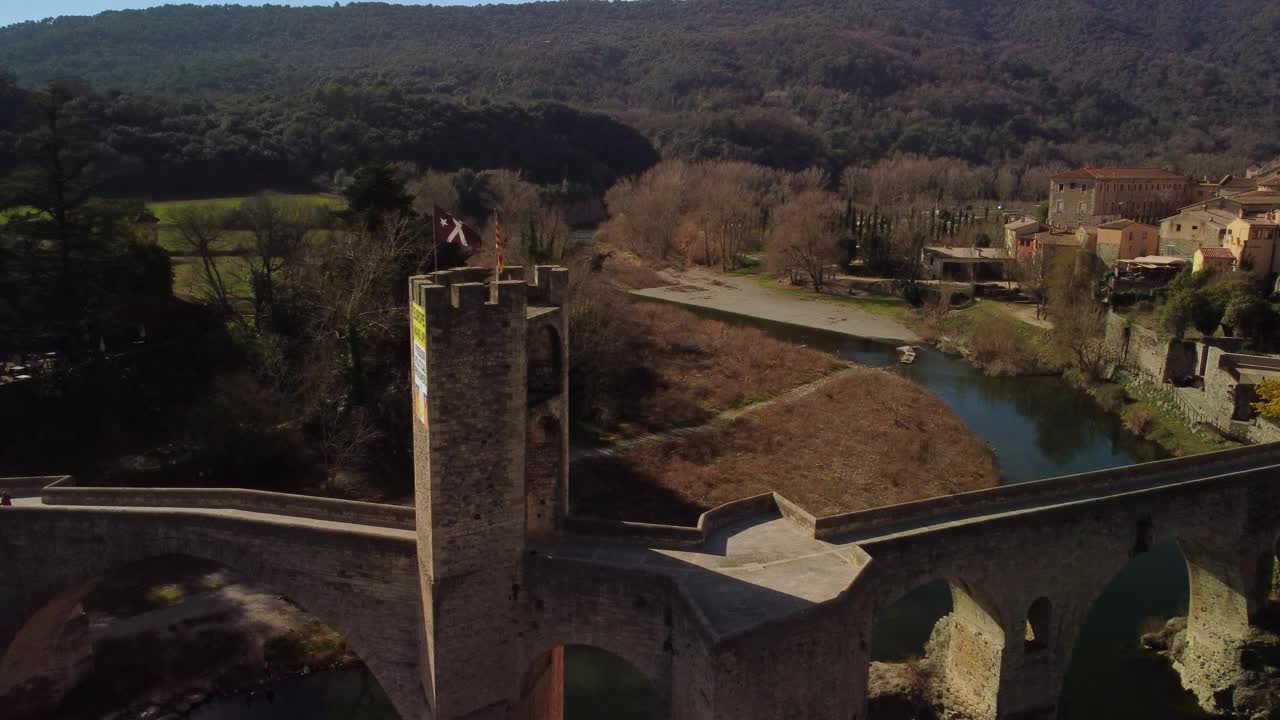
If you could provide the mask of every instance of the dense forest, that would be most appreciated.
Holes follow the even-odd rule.
[[[1059,163],[1145,162],[1172,165],[1193,173],[1219,173],[1280,152],[1280,61],[1271,49],[1280,30],[1280,5],[1244,0],[1203,3],[1196,0],[909,0],[719,0],[612,2],[575,1],[465,7],[399,6],[369,3],[304,8],[176,6],[22,24],[0,29],[0,67],[8,67],[28,84],[74,74],[99,87],[228,103],[235,122],[252,124],[270,92],[288,100],[344,93],[388,81],[413,96],[446,97],[484,115],[497,111],[488,103],[554,101],[610,113],[646,133],[665,157],[692,160],[714,158],[748,160],[791,170],[819,164],[830,170],[904,153],[1023,168]],[[424,129],[436,122],[437,105],[418,104]],[[333,148],[335,136],[307,133],[306,141]],[[181,115],[205,114],[197,104]]]
[[[374,161],[401,161],[437,169],[478,168],[512,168],[541,184],[569,183],[599,193],[621,177],[646,169],[658,159],[654,148],[640,133],[604,115],[547,102],[530,104],[490,103],[465,106],[449,99],[409,94],[383,83],[357,87],[328,84],[308,90],[254,93],[204,98],[148,95],[122,91],[97,92],[85,82],[57,82],[71,97],[64,112],[94,138],[95,150],[90,174],[99,193],[117,196],[184,197],[250,193],[265,189],[300,190],[328,186],[334,174]],[[0,72],[0,178],[23,160],[22,136],[47,122],[40,92],[26,91],[13,76]]]

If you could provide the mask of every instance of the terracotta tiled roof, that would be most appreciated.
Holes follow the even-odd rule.
[[[1039,228],[1040,222],[1034,219],[1025,219],[1024,219],[1008,223],[1004,227],[1010,230],[1022,230],[1031,227]]]
[[[1052,180],[1090,179],[1101,180],[1187,180],[1187,177],[1158,168],[1097,168],[1087,167],[1068,171],[1052,176]]]
[[[1255,190],[1230,196],[1229,200],[1246,205],[1261,205],[1280,204],[1280,192],[1275,191]]]
[[[1196,251],[1205,258],[1224,259],[1234,259],[1235,257],[1233,253],[1227,248],[1201,248]]]
[[[1081,245],[1081,239],[1073,232],[1048,231],[1035,234],[1034,238],[1037,243],[1052,245],[1072,245],[1077,246]]]

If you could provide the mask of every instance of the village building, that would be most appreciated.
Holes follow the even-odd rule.
[[[1234,270],[1236,259],[1234,254],[1229,248],[1217,247],[1201,247],[1194,252],[1192,269],[1196,272],[1206,271],[1229,272]]]
[[[1200,202],[1219,197],[1227,197],[1244,192],[1256,190],[1258,186],[1258,181],[1250,177],[1238,177],[1234,175],[1227,175],[1217,181],[1203,181],[1197,184],[1194,190],[1193,202]]]
[[[1224,243],[1224,247],[1230,250],[1235,257],[1235,268],[1240,271],[1248,272],[1260,277],[1266,277],[1276,270],[1273,266],[1275,262],[1275,247],[1278,227],[1275,221],[1266,217],[1242,217],[1234,220],[1228,227]]]
[[[1160,251],[1164,254],[1173,255],[1192,256],[1198,248],[1217,248],[1222,246],[1228,225],[1237,218],[1237,214],[1217,204],[1206,203],[1187,208],[1175,215],[1161,220],[1159,232]]]
[[[977,282],[1007,279],[1008,275],[1008,266],[1012,261],[1011,255],[1001,248],[979,248],[940,246],[928,246],[923,249],[924,270],[927,277],[934,280],[960,282]]]
[[[1032,237],[1031,250],[1027,257],[1042,260],[1047,263],[1052,263],[1059,253],[1065,252],[1074,253],[1082,250],[1093,251],[1086,245],[1086,241],[1077,232],[1057,229],[1051,229],[1036,233]]]
[[[1224,245],[1228,227],[1237,219],[1243,217],[1261,217],[1280,210],[1280,192],[1261,189],[1256,189],[1228,196],[1217,197],[1183,208],[1176,214],[1163,219],[1160,224],[1160,246],[1163,253],[1192,256],[1196,249],[1203,247],[1220,247]]]
[[[1094,252],[1107,266],[1114,266],[1118,260],[1126,260],[1144,256],[1156,255],[1159,251],[1159,228],[1127,219],[1122,219],[1097,225]]]
[[[1153,223],[1196,200],[1196,184],[1188,177],[1157,168],[1095,168],[1087,167],[1062,173],[1051,177],[1050,192],[1049,224],[1056,227],[1073,228],[1083,224],[1094,224],[1124,218]]]
[[[1280,209],[1280,191],[1272,190],[1257,189],[1250,191],[1233,195],[1224,199],[1224,207],[1232,209],[1239,214],[1243,215],[1266,214]]]
[[[141,243],[155,245],[159,243],[159,232],[160,220],[148,209],[144,209],[132,219],[131,225],[134,236]]]
[[[1081,249],[1090,252],[1096,252],[1098,239],[1098,225],[1081,225],[1074,231],[1079,241]]]
[[[1280,156],[1269,161],[1250,165],[1246,170],[1246,178],[1255,179],[1280,174]]]
[[[1024,255],[1030,255],[1034,234],[1043,230],[1043,226],[1037,219],[1024,217],[1012,221],[1004,225],[1004,243],[1006,251],[1010,257],[1014,257],[1020,260],[1024,259]]]

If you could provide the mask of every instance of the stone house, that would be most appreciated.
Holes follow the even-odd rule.
[[[1246,170],[1246,178],[1253,179],[1280,173],[1280,156],[1269,161],[1252,164]]]
[[[1240,193],[1257,189],[1258,181],[1249,177],[1237,177],[1233,175],[1227,175],[1216,182],[1206,181],[1198,183],[1194,189],[1193,202],[1200,202],[1219,197],[1227,197]]]
[[[1174,212],[1196,199],[1196,184],[1190,178],[1158,168],[1095,168],[1087,167],[1060,173],[1051,178],[1050,193],[1049,224],[1058,227],[1075,227],[1079,225],[1128,218],[1151,223]]]
[[[1172,339],[1130,322],[1112,312],[1107,317],[1106,342],[1117,359],[1118,366],[1171,402],[1187,420],[1211,425],[1230,437],[1249,442],[1262,443],[1280,441],[1280,426],[1258,416],[1251,403],[1257,400],[1256,385],[1264,379],[1280,379],[1280,356],[1239,353],[1244,341],[1240,338],[1203,338],[1197,341]]]
[[[1215,247],[1203,247],[1197,249],[1193,256],[1193,271],[1198,272],[1205,270],[1229,272],[1234,270],[1236,259],[1234,254],[1229,248]]]
[[[1216,204],[1207,203],[1183,209],[1180,213],[1161,220],[1159,232],[1159,245],[1163,254],[1172,255],[1192,256],[1198,248],[1218,248],[1222,246],[1228,225],[1239,215]]]
[[[961,282],[977,282],[1008,279],[1008,267],[1012,261],[1010,255],[1002,248],[978,248],[935,246],[926,246],[922,252],[924,270],[928,279]]]
[[[149,209],[145,209],[135,216],[131,222],[132,233],[138,241],[147,244],[155,245],[159,243],[159,233],[160,221]]]
[[[1092,252],[1092,248],[1087,246],[1082,238],[1077,232],[1061,230],[1047,230],[1036,233],[1032,237],[1031,251],[1028,257],[1037,258],[1044,258],[1046,262],[1053,263],[1053,258],[1062,252],[1074,253],[1083,250]]]
[[[1126,219],[1122,219],[1098,225],[1095,253],[1109,266],[1113,266],[1117,260],[1126,260],[1144,256],[1156,255],[1159,251],[1159,229],[1153,226]]]
[[[1037,219],[1024,217],[1012,221],[1004,225],[1004,244],[1006,252],[1012,257],[1016,257],[1020,260],[1024,259],[1024,255],[1030,255],[1034,234],[1043,230],[1043,226]]]
[[[1278,226],[1274,220],[1264,217],[1240,217],[1229,223],[1223,247],[1230,250],[1236,259],[1235,266],[1237,270],[1248,272],[1260,277],[1266,277],[1275,271],[1275,247]]]
[[[1241,215],[1266,214],[1280,209],[1280,191],[1265,189],[1258,189],[1229,196],[1224,199],[1224,206],[1229,208]]]

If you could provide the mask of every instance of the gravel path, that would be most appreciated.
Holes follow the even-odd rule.
[[[853,306],[781,293],[761,286],[755,278],[712,274],[699,269],[672,274],[679,284],[668,287],[632,291],[636,295],[806,327],[830,331],[861,338],[913,343],[920,339],[911,329],[891,318],[863,310]]]
[[[780,402],[790,402],[809,395],[830,383],[839,380],[851,371],[847,368],[794,388],[768,399],[748,405],[727,410],[699,424],[646,434],[598,446],[587,446],[571,448],[570,454],[571,462],[592,458],[613,456],[635,447],[659,443],[678,438],[690,436],[714,429],[743,416],[759,412]]]

